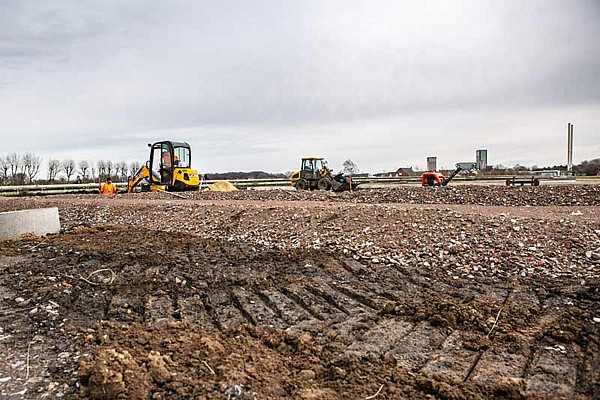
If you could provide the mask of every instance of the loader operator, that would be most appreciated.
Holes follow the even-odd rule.
[[[171,167],[171,159],[169,151],[163,149],[162,156],[162,163],[163,167]],[[179,161],[177,155],[176,156],[175,154],[174,159],[175,166],[177,166]]]
[[[162,154],[162,166],[165,167],[171,167],[171,159],[170,154],[167,149],[163,149]]]
[[[163,182],[169,182],[172,180],[172,176],[171,153],[167,150],[163,148],[162,155],[162,166],[160,171]],[[174,159],[174,163],[176,167],[178,164],[178,158],[175,154]]]
[[[100,193],[104,195],[113,195],[117,193],[117,189],[116,185],[112,183],[112,178],[108,177],[105,182],[100,188]]]

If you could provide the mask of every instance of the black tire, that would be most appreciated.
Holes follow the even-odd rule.
[[[331,188],[331,182],[329,178],[325,177],[324,177],[320,179],[317,184],[317,188],[320,190],[330,190]]]
[[[296,190],[300,191],[303,190],[307,190],[308,188],[308,183],[305,179],[301,179],[297,181],[294,186],[295,186]]]

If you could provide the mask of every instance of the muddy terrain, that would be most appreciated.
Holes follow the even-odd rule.
[[[185,199],[155,192],[110,197],[71,195],[28,198],[0,198],[0,211],[53,206],[59,206],[63,230],[60,234],[0,241],[0,398],[154,398],[259,399],[543,398],[590,399],[598,397],[600,353],[600,190],[595,187],[484,188],[474,186],[439,192],[420,188],[362,191],[341,194],[283,192],[187,193]]]

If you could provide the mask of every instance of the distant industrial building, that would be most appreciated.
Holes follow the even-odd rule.
[[[406,176],[415,176],[418,174],[411,168],[413,167],[399,167],[401,168],[397,169],[396,174],[397,177]]]
[[[476,151],[476,162],[478,170],[482,171],[486,171],[488,163],[488,153],[487,149],[481,149]]]
[[[427,170],[431,172],[435,172],[437,169],[437,157],[427,157]]]

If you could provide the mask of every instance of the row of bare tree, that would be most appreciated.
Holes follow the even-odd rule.
[[[126,181],[129,176],[134,174],[140,169],[140,163],[136,162],[130,163],[99,160],[95,163],[84,160],[77,162],[72,159],[61,160],[50,158],[47,163],[47,180],[41,179],[36,179],[42,166],[42,158],[31,153],[20,155],[15,153],[0,157],[0,185],[19,185],[37,182],[41,183],[68,182],[92,182],[99,178],[104,179],[109,176],[115,181]]]
[[[27,182],[31,183],[38,173],[41,165],[41,158],[31,153],[28,153],[22,156],[16,153],[12,153],[5,156],[0,156],[0,181],[3,185],[10,184],[15,185],[24,184]]]

